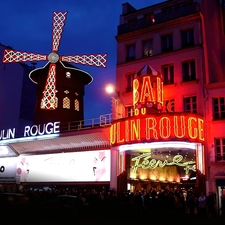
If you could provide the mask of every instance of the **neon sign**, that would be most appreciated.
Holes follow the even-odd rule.
[[[187,140],[197,142],[204,142],[204,123],[203,119],[199,115],[193,114],[183,114],[175,113],[171,114],[163,114],[141,115],[137,117],[136,116],[112,122],[110,129],[110,141],[111,145],[117,145],[133,143],[148,141],[148,142],[155,141],[177,140],[179,141],[187,139]]]
[[[185,173],[186,174],[188,174],[190,170],[196,172],[196,166],[195,161],[187,161],[182,163],[183,157],[182,155],[175,155],[170,163],[166,158],[164,161],[158,160],[151,158],[151,152],[148,153],[143,153],[143,154],[133,158],[131,159],[136,163],[134,164],[136,165],[132,166],[134,174],[135,173],[136,173],[138,168],[147,169],[153,169],[157,167],[161,167],[173,165],[184,167]],[[141,160],[142,158],[142,162],[140,162]]]
[[[139,76],[133,80],[133,98],[134,114],[136,115],[140,114],[139,113],[140,108],[143,114],[154,108],[157,110],[162,110],[163,102],[163,85],[162,78],[160,74],[156,74],[158,75],[153,75]]]
[[[26,126],[24,130],[24,137],[35,136],[39,135],[50,134],[59,133],[60,130],[59,129],[60,127],[59,126],[60,122],[56,122],[52,123],[51,122],[43,125],[40,125]]]
[[[25,126],[23,134],[23,137],[31,137],[41,135],[51,134],[55,134],[60,132],[60,122],[49,122],[49,123],[41,125]],[[0,130],[0,140],[5,140],[14,139],[16,136],[16,129],[14,128],[12,129]]]

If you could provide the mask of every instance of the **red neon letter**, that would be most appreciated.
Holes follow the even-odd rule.
[[[150,140],[151,138],[150,132],[152,129],[152,135],[154,139],[158,139],[158,134],[156,129],[155,129],[157,124],[156,119],[152,117],[148,118],[146,118],[146,140]],[[150,123],[151,120],[151,125]]]

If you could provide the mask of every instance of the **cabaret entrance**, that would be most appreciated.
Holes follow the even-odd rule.
[[[201,144],[184,142],[172,142],[163,142],[144,144],[135,144],[128,146],[121,146],[119,152],[119,166],[125,173],[127,178],[126,183],[126,190],[130,190],[132,192],[144,189],[149,190],[153,188],[158,190],[183,187],[188,188],[196,188],[197,184],[197,171],[202,169],[202,153],[203,149]]]
[[[203,120],[200,116],[192,114],[178,113],[174,113],[169,115],[159,114],[141,115],[118,120],[112,123],[110,130],[110,139],[113,151],[117,152],[118,164],[117,162],[118,176],[117,186],[118,191],[131,191],[140,190],[143,188],[147,190],[154,188],[161,189],[179,187],[196,187],[202,190],[205,188],[203,180],[205,175],[204,162],[204,149]]]

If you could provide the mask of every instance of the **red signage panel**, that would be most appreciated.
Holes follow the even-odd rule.
[[[197,142],[204,143],[204,122],[203,117],[195,114],[175,113],[171,114],[165,113],[160,113],[158,114],[150,114],[140,115],[132,117],[120,119],[112,122],[110,129],[110,142],[112,146],[126,144],[145,142],[172,141],[184,141]]]

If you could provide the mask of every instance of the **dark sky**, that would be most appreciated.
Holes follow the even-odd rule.
[[[47,54],[51,53],[52,31],[52,15],[53,11],[68,11],[67,17],[59,48],[59,55],[70,55],[96,53],[108,53],[107,68],[102,68],[83,66],[78,64],[74,65],[90,74],[94,78],[92,83],[85,87],[84,108],[85,112],[84,115],[85,119],[97,118],[101,115],[111,113],[111,99],[110,95],[105,93],[104,87],[109,83],[115,84],[116,62],[116,43],[117,27],[119,24],[119,19],[122,12],[122,4],[128,2],[137,9],[139,9],[162,2],[164,0],[131,0],[129,1],[119,0],[37,0],[2,0],[0,6],[0,43],[4,45],[9,46],[16,50],[28,52]],[[48,61],[43,61],[42,63],[38,63],[37,67],[44,66]]]

